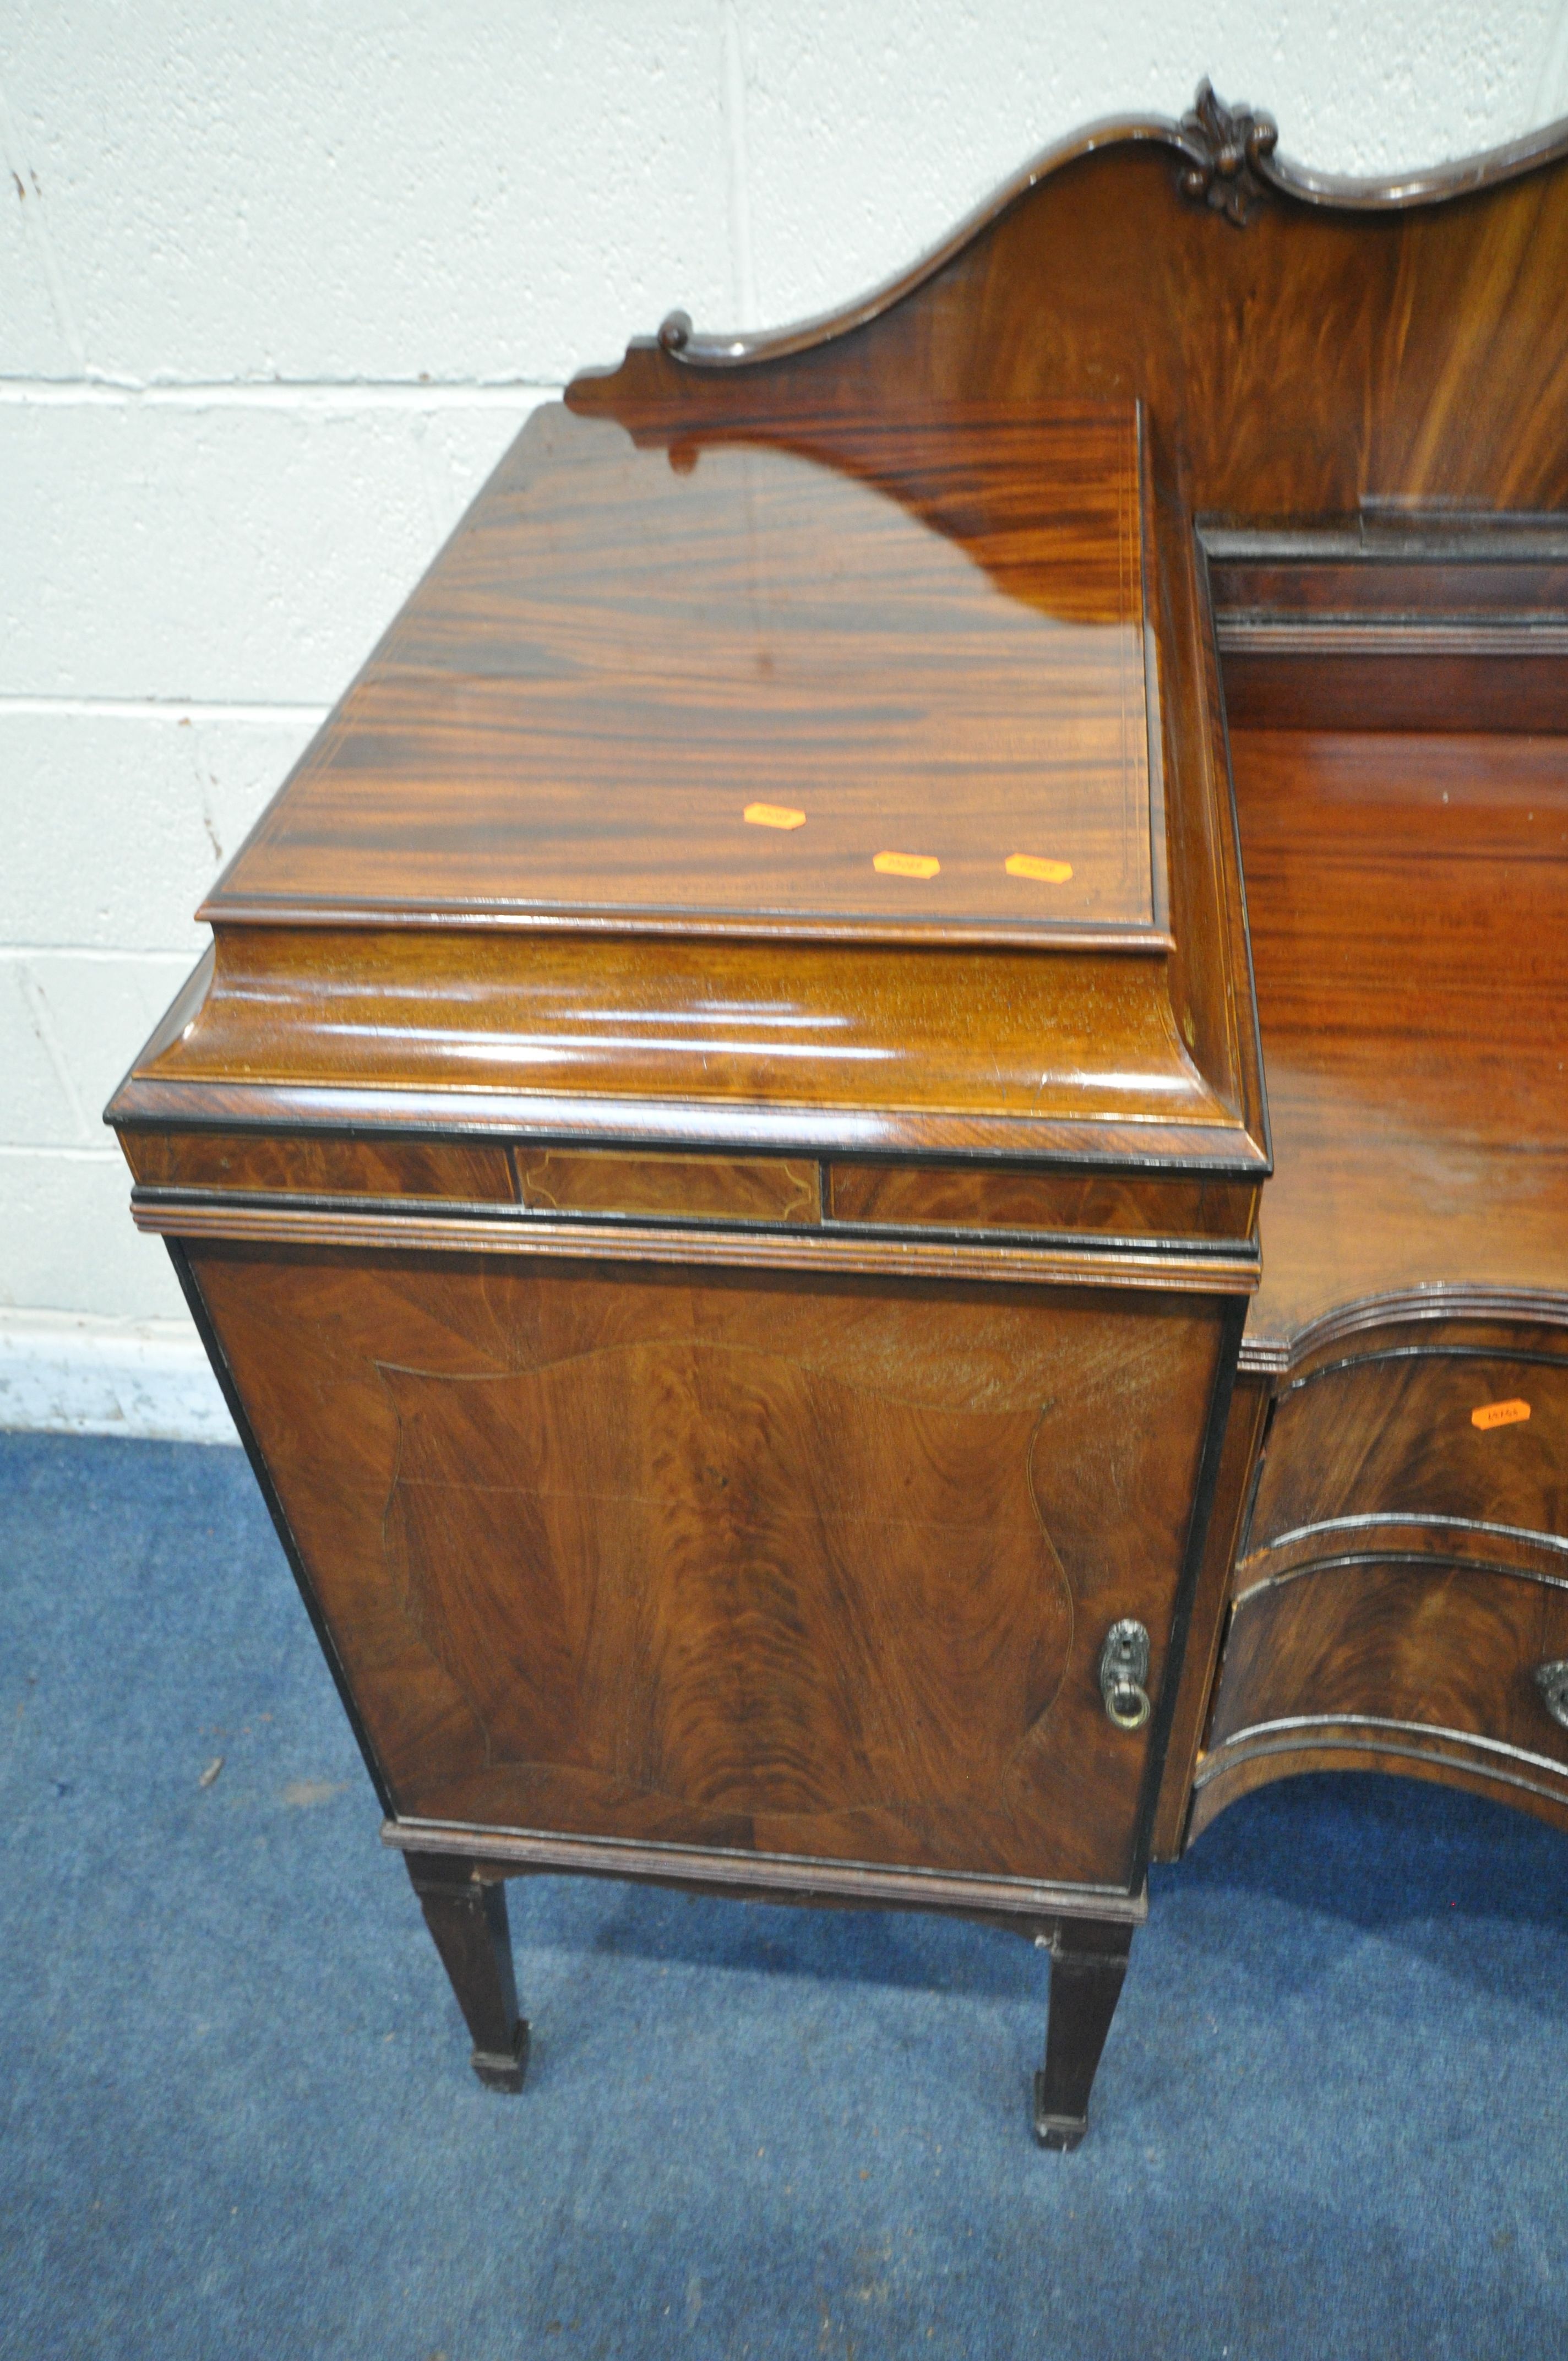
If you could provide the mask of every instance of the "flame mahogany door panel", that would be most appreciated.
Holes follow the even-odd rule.
[[[557,1264],[444,1254],[359,1256],[222,1245],[192,1252],[192,1268],[400,1817],[1129,1890],[1142,1874],[1144,1792],[1157,1720],[1130,1734],[1107,1719],[1096,1669],[1107,1629],[1124,1616],[1147,1624],[1157,1714],[1223,1343],[1219,1301],[1063,1289],[799,1282],[685,1266]]]

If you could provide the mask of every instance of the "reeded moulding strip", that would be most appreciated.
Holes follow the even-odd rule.
[[[1241,1373],[1284,1378],[1292,1374],[1313,1354],[1379,1327],[1414,1322],[1463,1321],[1568,1326],[1568,1299],[1546,1290],[1488,1288],[1459,1283],[1439,1283],[1427,1288],[1399,1290],[1358,1300],[1323,1314],[1288,1336],[1244,1336],[1238,1366]]]
[[[276,1203],[192,1202],[188,1197],[133,1191],[132,1215],[139,1231],[195,1243],[222,1240],[357,1250],[533,1255],[580,1260],[631,1260],[835,1275],[1022,1284],[1098,1285],[1211,1296],[1251,1293],[1259,1282],[1256,1257],[1204,1248],[1108,1251],[1094,1246],[1058,1248],[911,1240],[817,1231],[791,1235],[563,1219],[529,1214],[491,1218],[330,1210]]]
[[[1492,620],[1473,619],[1430,621],[1373,621],[1341,616],[1295,620],[1243,615],[1216,620],[1215,636],[1221,654],[1241,655],[1485,657],[1562,657],[1568,654],[1568,621]]]
[[[1205,1758],[1193,1784],[1199,1792],[1233,1765],[1277,1754],[1331,1746],[1343,1751],[1404,1754],[1477,1771],[1541,1794],[1553,1791],[1528,1773],[1542,1774],[1558,1788],[1568,1787],[1568,1765],[1507,1741],[1442,1726],[1375,1716],[1349,1714],[1281,1717],[1249,1726],[1230,1735]],[[1441,1752],[1444,1747],[1466,1750],[1456,1757]],[[1513,1772],[1501,1766],[1509,1763],[1522,1767]]]
[[[1137,957],[1168,957],[1177,949],[1173,935],[1151,920],[1027,920],[936,916],[901,920],[868,913],[840,916],[806,912],[572,904],[467,896],[415,901],[370,896],[351,903],[302,894],[225,894],[220,886],[199,906],[197,920],[217,927],[296,928],[367,932],[402,929],[442,932],[467,929],[539,934],[598,935],[910,948],[1090,951]]]
[[[398,1850],[446,1854],[511,1868],[588,1872],[624,1877],[642,1876],[754,1890],[764,1886],[804,1898],[811,1895],[1031,1917],[1080,1916],[1140,1925],[1148,1917],[1146,1891],[1096,1885],[1072,1885],[837,1860],[526,1831],[501,1831],[470,1824],[397,1818],[383,1823],[382,1840]]]

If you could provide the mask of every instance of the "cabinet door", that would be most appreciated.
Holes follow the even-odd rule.
[[[1219,1303],[1107,1291],[809,1279],[680,1267],[216,1246],[192,1257],[198,1281],[400,1814],[484,1826],[1124,1887],[1132,1880],[1151,1733],[1111,1725],[1097,1665],[1109,1626],[1130,1616],[1150,1631],[1149,1690],[1158,1703],[1222,1344]]]

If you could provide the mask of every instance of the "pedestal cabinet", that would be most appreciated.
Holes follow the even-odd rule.
[[[1329,189],[1277,163],[1267,118],[1228,115],[1209,95],[1185,122],[1103,128],[1034,168],[922,265],[849,312],[771,338],[704,338],[683,318],[533,416],[204,906],[214,945],[112,1104],[141,1225],[166,1236],[472,2033],[481,2078],[516,2090],[527,2057],[508,1942],[504,1880],[565,1869],[777,1899],[949,1910],[1017,1929],[1050,1950],[1052,2002],[1033,2120],[1047,2146],[1075,2145],[1145,1896],[1146,1872],[1326,1715],[1343,1754],[1440,1631],[1458,1684],[1559,1638],[1563,1523],[1561,1031],[1517,1025],[1509,1139],[1536,1125],[1532,1235],[1508,1304],[1462,1171],[1446,1249],[1406,1225],[1398,1286],[1378,1261],[1384,1168],[1432,1149],[1462,1021],[1433,1049],[1392,990],[1335,1000],[1337,966],[1427,859],[1426,755],[1367,752],[1369,675],[1387,705],[1442,674],[1451,730],[1475,733],[1486,663],[1539,655],[1563,567],[1541,517],[1462,562],[1418,509],[1563,500],[1567,435],[1525,428],[1527,385],[1508,388],[1486,468],[1443,425],[1467,387],[1464,316],[1437,307],[1532,190],[1538,243],[1568,251],[1568,184],[1557,161],[1494,159],[1465,203]],[[1528,1467],[1390,1441],[1509,1393],[1530,1397]],[[1443,839],[1443,890],[1376,939],[1417,946],[1461,859],[1525,859],[1490,786]],[[1262,1041],[1278,1018],[1298,1172],[1273,1259]],[[1562,914],[1563,772],[1552,752],[1530,774],[1533,907]],[[1403,588],[1366,620],[1371,492],[1397,515]],[[1377,339],[1369,291],[1389,283],[1409,314],[1399,356]],[[1243,882],[1256,840],[1266,925],[1255,994]],[[1322,738],[1359,744],[1363,785],[1338,800]],[[1441,1353],[1405,1338],[1441,1313]]]

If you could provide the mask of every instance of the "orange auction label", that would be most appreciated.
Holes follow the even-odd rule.
[[[1523,1400],[1514,1399],[1483,1405],[1471,1411],[1471,1422],[1475,1428],[1486,1431],[1528,1421],[1530,1416],[1530,1404]]]
[[[1065,862],[1020,852],[1009,855],[1004,863],[1005,872],[1010,875],[1058,884],[1068,883],[1073,875],[1072,864]]]
[[[745,821],[754,825],[786,830],[795,829],[805,823],[806,816],[804,811],[758,801],[745,807],[742,817]]]
[[[940,862],[934,857],[889,851],[878,852],[873,858],[872,866],[877,873],[917,879],[928,879],[939,873]]]

